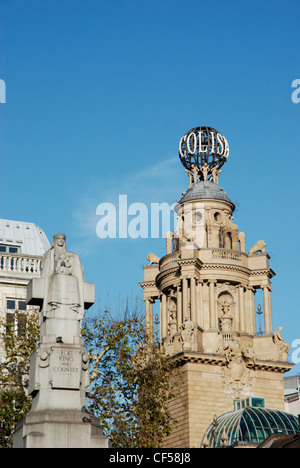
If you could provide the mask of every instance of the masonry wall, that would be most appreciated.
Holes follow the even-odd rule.
[[[230,392],[230,388],[225,389],[220,366],[195,362],[188,362],[181,367],[182,377],[182,381],[180,386],[177,391],[177,396],[170,404],[170,410],[172,415],[177,422],[171,434],[165,442],[163,447],[176,448],[199,448],[206,430],[212,422],[214,415],[219,416],[224,413],[233,411],[235,396]],[[276,409],[284,410],[283,389],[283,374],[278,372],[263,370],[256,370],[254,373],[253,383],[250,395],[244,395],[244,399],[248,396],[255,396],[265,398],[266,407]]]

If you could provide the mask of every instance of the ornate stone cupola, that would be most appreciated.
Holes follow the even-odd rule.
[[[197,127],[186,133],[179,143],[179,157],[189,177],[189,185],[176,205],[177,225],[173,232],[168,232],[166,236],[166,254],[161,259],[149,253],[150,264],[144,267],[144,281],[140,283],[144,290],[146,324],[150,340],[153,333],[153,302],[160,301],[160,337],[165,353],[181,365],[185,382],[172,408],[175,417],[179,422],[178,428],[173,432],[168,446],[183,447],[199,447],[204,432],[215,414],[220,414],[233,409],[233,401],[249,395],[265,398],[267,406],[284,410],[282,374],[292,367],[288,362],[288,346],[281,337],[280,330],[273,335],[271,303],[271,279],[275,274],[269,265],[270,258],[265,249],[266,243],[260,239],[247,253],[245,235],[233,221],[235,206],[218,183],[221,169],[228,157],[229,151],[227,139],[212,127]],[[264,332],[258,334],[256,328],[255,294],[258,289],[263,289]]]

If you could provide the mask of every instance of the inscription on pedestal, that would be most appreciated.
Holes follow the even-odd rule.
[[[51,374],[51,384],[52,388],[75,389],[79,389],[80,385],[81,365],[81,355],[78,349],[69,348],[63,347],[65,348],[52,348],[51,358],[50,356],[51,363],[50,365],[52,370]]]

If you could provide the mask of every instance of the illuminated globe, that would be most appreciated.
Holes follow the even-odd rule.
[[[209,180],[211,176],[211,170],[216,167],[220,169],[227,160],[229,153],[229,148],[228,143],[225,137],[215,129],[211,127],[202,126],[191,129],[181,138],[179,145],[179,156],[183,165],[188,171],[192,171],[193,166],[198,169],[200,180],[205,180],[201,169],[205,166],[208,170],[207,180]]]

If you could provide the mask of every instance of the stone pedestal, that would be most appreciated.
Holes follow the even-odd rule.
[[[86,411],[86,395],[89,390],[89,357],[81,335],[81,323],[85,309],[89,308],[94,302],[94,284],[84,282],[83,269],[77,254],[65,250],[65,235],[59,234],[54,237],[53,247],[47,251],[42,260],[41,277],[30,281],[27,292],[27,303],[31,305],[39,305],[41,309],[40,332],[40,342],[30,360],[29,393],[32,397],[32,406],[29,414],[16,425],[13,442],[13,448],[106,448],[108,444],[97,418]]]
[[[60,410],[52,411],[42,411],[29,413],[26,418],[20,421],[16,427],[13,443],[13,448],[107,448],[107,438],[103,436],[102,430],[96,417],[81,411],[64,411]]]

